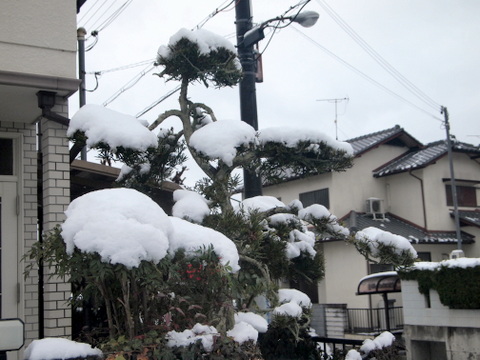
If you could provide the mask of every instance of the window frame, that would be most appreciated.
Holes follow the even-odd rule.
[[[324,206],[328,209],[330,209],[329,188],[321,188],[323,189],[319,189],[301,193],[299,195],[299,199],[305,207],[315,204],[319,204]]]

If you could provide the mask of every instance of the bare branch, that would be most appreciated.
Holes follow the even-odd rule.
[[[153,130],[157,127],[164,121],[171,116],[176,116],[182,119],[182,114],[179,110],[173,109],[174,110],[170,110],[166,111],[160,115],[158,117],[148,128],[149,130]]]

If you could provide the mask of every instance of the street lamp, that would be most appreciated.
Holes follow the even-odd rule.
[[[289,21],[289,23],[281,27],[285,27],[293,22],[297,23],[304,27],[310,27],[314,25],[317,21],[319,17],[319,13],[312,11],[305,11],[294,16],[286,17],[281,16],[266,21],[254,27],[245,33],[243,37],[243,46],[252,46],[257,43],[265,37],[264,33],[264,29],[268,27],[270,23],[275,22],[284,22]]]
[[[264,30],[271,22],[289,22],[284,27],[289,25],[290,23],[295,22],[305,27],[313,26],[319,18],[319,14],[312,11],[306,11],[293,16],[285,17],[281,16],[266,21],[254,27],[252,25],[251,4],[250,0],[236,1],[235,9],[236,11],[236,28],[238,55],[242,67],[243,77],[239,84],[240,94],[240,112],[241,120],[252,126],[256,130],[258,130],[258,120],[255,82],[256,84],[256,66],[257,60],[253,46],[265,37]],[[262,186],[261,177],[250,171],[244,169],[244,198],[249,198],[262,195]]]

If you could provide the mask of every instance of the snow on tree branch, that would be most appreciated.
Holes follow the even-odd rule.
[[[353,242],[359,252],[370,260],[375,261],[382,263],[392,264],[396,266],[407,266],[412,265],[414,260],[417,256],[417,252],[406,238],[374,227],[368,227],[356,233]]]
[[[105,143],[114,151],[119,147],[128,148],[139,151],[144,151],[151,147],[157,147],[157,138],[143,123],[132,116],[108,109],[100,105],[88,104],[78,110],[71,120],[67,132],[67,136],[73,137],[77,131],[85,133],[87,139],[86,144],[92,148],[100,143]]]

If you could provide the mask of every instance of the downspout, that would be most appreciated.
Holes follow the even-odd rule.
[[[38,220],[38,231],[37,238],[41,245],[43,242],[43,233],[44,229],[43,224],[43,175],[42,140],[42,132],[41,119],[37,123],[37,192],[38,214],[37,212]],[[42,257],[38,261],[38,320],[39,326],[38,335],[39,339],[43,339],[45,335],[44,332],[45,321],[44,312],[44,269],[43,267],[44,263]]]
[[[413,174],[413,170],[409,170],[409,175],[420,181],[421,191],[422,202],[422,206],[424,221],[424,227],[426,231],[427,229],[427,218],[425,201],[425,197],[424,184],[423,179]]]

